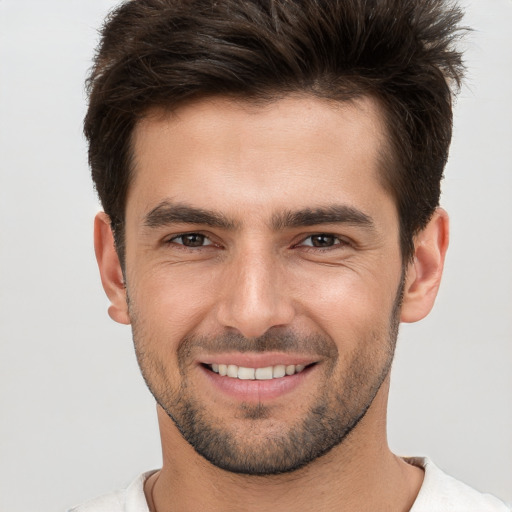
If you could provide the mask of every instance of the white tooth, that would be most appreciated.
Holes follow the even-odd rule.
[[[242,380],[253,380],[255,377],[255,369],[253,368],[239,367],[238,370],[238,378]]]
[[[295,369],[296,369],[295,365],[287,365],[285,371],[287,373],[285,374],[289,376],[295,374]]]
[[[305,367],[305,365],[296,365],[296,373],[299,373],[303,371]]]
[[[255,378],[258,380],[267,380],[272,379],[273,375],[273,368],[271,367],[266,367],[262,368],[257,368],[255,372]]]
[[[227,365],[223,364],[219,364],[218,367],[220,377],[221,376],[226,376],[227,374]]]
[[[238,366],[232,364],[227,366],[227,376],[230,377],[237,378],[238,376]]]
[[[217,373],[219,373],[219,365],[214,363],[214,364],[211,365],[213,371]]]
[[[286,369],[285,365],[277,365],[273,367],[273,378],[279,378],[284,377],[286,373]]]

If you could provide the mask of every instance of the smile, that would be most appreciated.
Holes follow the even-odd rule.
[[[311,384],[320,361],[298,355],[268,353],[266,354],[223,354],[210,359],[207,355],[199,365],[202,375],[206,378],[208,394],[218,392],[229,397],[229,407],[233,406],[233,401],[249,403],[259,403],[278,399],[298,388],[307,381]]]
[[[211,365],[206,365],[209,369],[223,377],[226,377],[243,380],[268,380],[281,378],[287,376],[291,376],[304,370],[306,366],[304,365],[287,365],[281,364],[259,368],[253,368],[240,366],[232,364],[209,364]]]

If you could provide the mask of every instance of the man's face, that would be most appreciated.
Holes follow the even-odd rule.
[[[397,210],[379,180],[380,158],[385,148],[385,132],[377,104],[369,99],[336,105],[305,96],[289,97],[263,106],[221,99],[202,100],[183,107],[173,114],[155,113],[139,123],[134,134],[134,178],[128,194],[126,213],[126,285],[135,347],[144,378],[158,402],[196,451],[219,467],[241,473],[266,474],[293,470],[311,461],[338,445],[363,417],[388,374],[397,333],[402,276]]]

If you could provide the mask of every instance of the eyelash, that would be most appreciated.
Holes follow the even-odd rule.
[[[346,240],[336,235],[329,233],[315,233],[303,239],[297,246],[300,246],[308,250],[322,251],[333,250],[350,244]],[[310,244],[305,244],[306,241],[314,238],[315,237],[319,237],[332,238],[333,244],[322,247],[322,246],[314,246],[312,241]]]
[[[172,236],[172,237],[165,241],[166,244],[169,245],[173,244],[181,248],[188,250],[193,250],[197,248],[202,248],[216,245],[208,236],[202,233],[198,232],[188,232]],[[209,243],[203,245],[193,246],[188,246],[183,243],[176,242],[176,240],[192,236],[203,237],[204,241],[208,241]]]
[[[344,246],[351,245],[348,241],[336,235],[328,233],[314,233],[304,238],[292,247],[301,247],[308,251],[323,251],[334,250]],[[217,245],[206,235],[199,232],[188,232],[175,235],[164,242],[168,245],[173,244],[185,250],[194,250],[197,248],[202,248]],[[182,239],[189,236],[203,237],[203,242],[207,241],[210,243],[194,246],[188,246],[183,243],[177,243],[177,239]],[[322,247],[322,246],[314,246],[312,241],[309,245],[304,243],[308,240],[313,239],[313,237],[324,237],[333,239],[333,244]]]

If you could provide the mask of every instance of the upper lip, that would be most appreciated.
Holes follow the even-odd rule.
[[[216,364],[230,364],[250,368],[261,368],[279,365],[302,365],[306,366],[319,361],[311,356],[307,356],[295,354],[283,353],[248,353],[232,352],[212,355],[206,355],[198,358],[198,363],[207,365]]]

